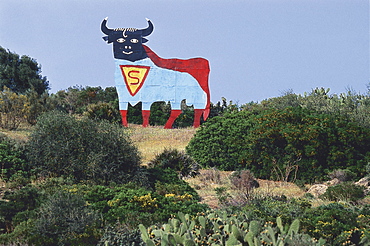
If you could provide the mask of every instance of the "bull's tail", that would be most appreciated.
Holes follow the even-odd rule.
[[[184,60],[182,59],[173,58],[169,59],[165,59],[160,57],[156,54],[147,46],[143,45],[144,48],[148,56],[154,63],[156,65],[160,67],[177,71],[182,72],[186,72],[193,76],[196,79],[200,86],[207,95],[207,100],[206,107],[203,113],[203,119],[206,120],[210,113],[210,92],[208,83],[210,68],[208,60],[201,58],[193,58]]]

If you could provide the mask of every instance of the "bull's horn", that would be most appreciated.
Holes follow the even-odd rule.
[[[114,29],[109,29],[106,24],[108,19],[108,17],[107,17],[102,21],[101,26],[101,30],[104,34],[109,35],[113,30]]]
[[[145,29],[141,29],[140,31],[142,32],[142,36],[144,37],[149,35],[153,32],[154,28],[153,24],[152,23],[149,19],[145,19],[148,21],[148,25],[150,25]]]

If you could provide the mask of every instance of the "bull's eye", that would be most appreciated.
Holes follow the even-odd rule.
[[[139,41],[139,40],[134,38],[134,39],[129,40],[132,42],[130,43],[138,43]]]
[[[117,41],[119,43],[124,43],[125,41],[126,40],[122,38],[118,38]]]

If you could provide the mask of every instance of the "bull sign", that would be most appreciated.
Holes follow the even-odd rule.
[[[201,116],[206,120],[210,111],[210,95],[208,83],[208,79],[210,70],[208,60],[201,58],[194,58],[185,60],[179,59],[164,59],[158,56],[148,47],[142,44],[148,41],[145,37],[149,36],[153,32],[154,27],[151,21],[147,19],[148,27],[144,29],[128,28],[121,28],[111,29],[107,27],[107,17],[101,22],[101,30],[106,36],[102,38],[109,43],[113,43],[113,52],[115,60],[115,82],[119,99],[119,106],[123,125],[127,127],[127,116],[128,102],[133,106],[142,101],[142,109],[143,127],[149,126],[150,108],[152,103],[159,101],[170,102],[172,110],[164,128],[171,129],[175,120],[181,113],[181,101],[185,99],[187,105],[193,105],[194,109],[194,118],[193,127],[199,127]]]

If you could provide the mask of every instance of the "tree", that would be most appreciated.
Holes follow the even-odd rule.
[[[121,117],[118,109],[111,105],[111,103],[103,102],[97,102],[99,103],[94,103],[87,105],[86,110],[83,114],[85,116],[93,120],[105,120],[110,122],[111,123],[120,123],[121,121]]]
[[[68,176],[77,181],[84,180],[89,180],[93,182],[105,184],[110,182],[123,183],[127,182],[135,172],[139,171],[140,157],[137,147],[132,142],[122,127],[115,124],[110,124],[106,122],[97,122],[85,118],[81,119],[77,119],[70,115],[56,111],[52,111],[44,114],[39,118],[34,131],[31,135],[26,148],[30,166],[39,174],[44,174],[47,176]]]
[[[73,114],[76,113],[81,114],[86,111],[86,107],[90,104],[96,104],[100,102],[109,103],[118,111],[118,97],[117,92],[115,87],[108,87],[103,90],[100,86],[98,87],[90,87],[88,86],[84,87],[80,85],[76,85],[68,88],[65,90],[61,90],[56,93],[51,95],[51,97],[55,103],[56,108],[63,111]]]
[[[49,89],[49,83],[46,77],[41,76],[41,68],[35,59],[28,56],[24,55],[20,58],[18,54],[6,50],[0,46],[0,88],[3,88],[5,86],[14,92],[22,94],[24,93],[29,89],[33,89],[40,95]]]
[[[4,90],[0,92],[0,127],[4,129],[10,130],[14,130],[18,128],[20,124],[25,121],[25,115],[29,110],[30,106],[27,98],[25,95],[18,95],[17,93],[13,92],[8,88],[4,86]]]
[[[318,177],[323,176],[336,169],[347,169],[355,173],[359,178],[365,174],[365,167],[370,157],[370,129],[349,121],[347,118],[319,113],[298,107],[295,108],[275,109],[269,109],[251,112],[244,111],[227,114],[222,117],[215,117],[205,123],[197,132],[186,148],[188,153],[202,166],[214,166],[226,170],[235,170],[243,168],[249,169],[259,178],[291,180],[295,178],[308,181],[313,181]]]
[[[39,95],[36,91],[32,89],[28,89],[25,93],[24,95],[27,97],[28,105],[27,109],[24,116],[29,124],[34,125],[36,124],[37,120],[38,117],[43,113],[54,109],[55,105],[52,99],[46,91],[43,94]]]

